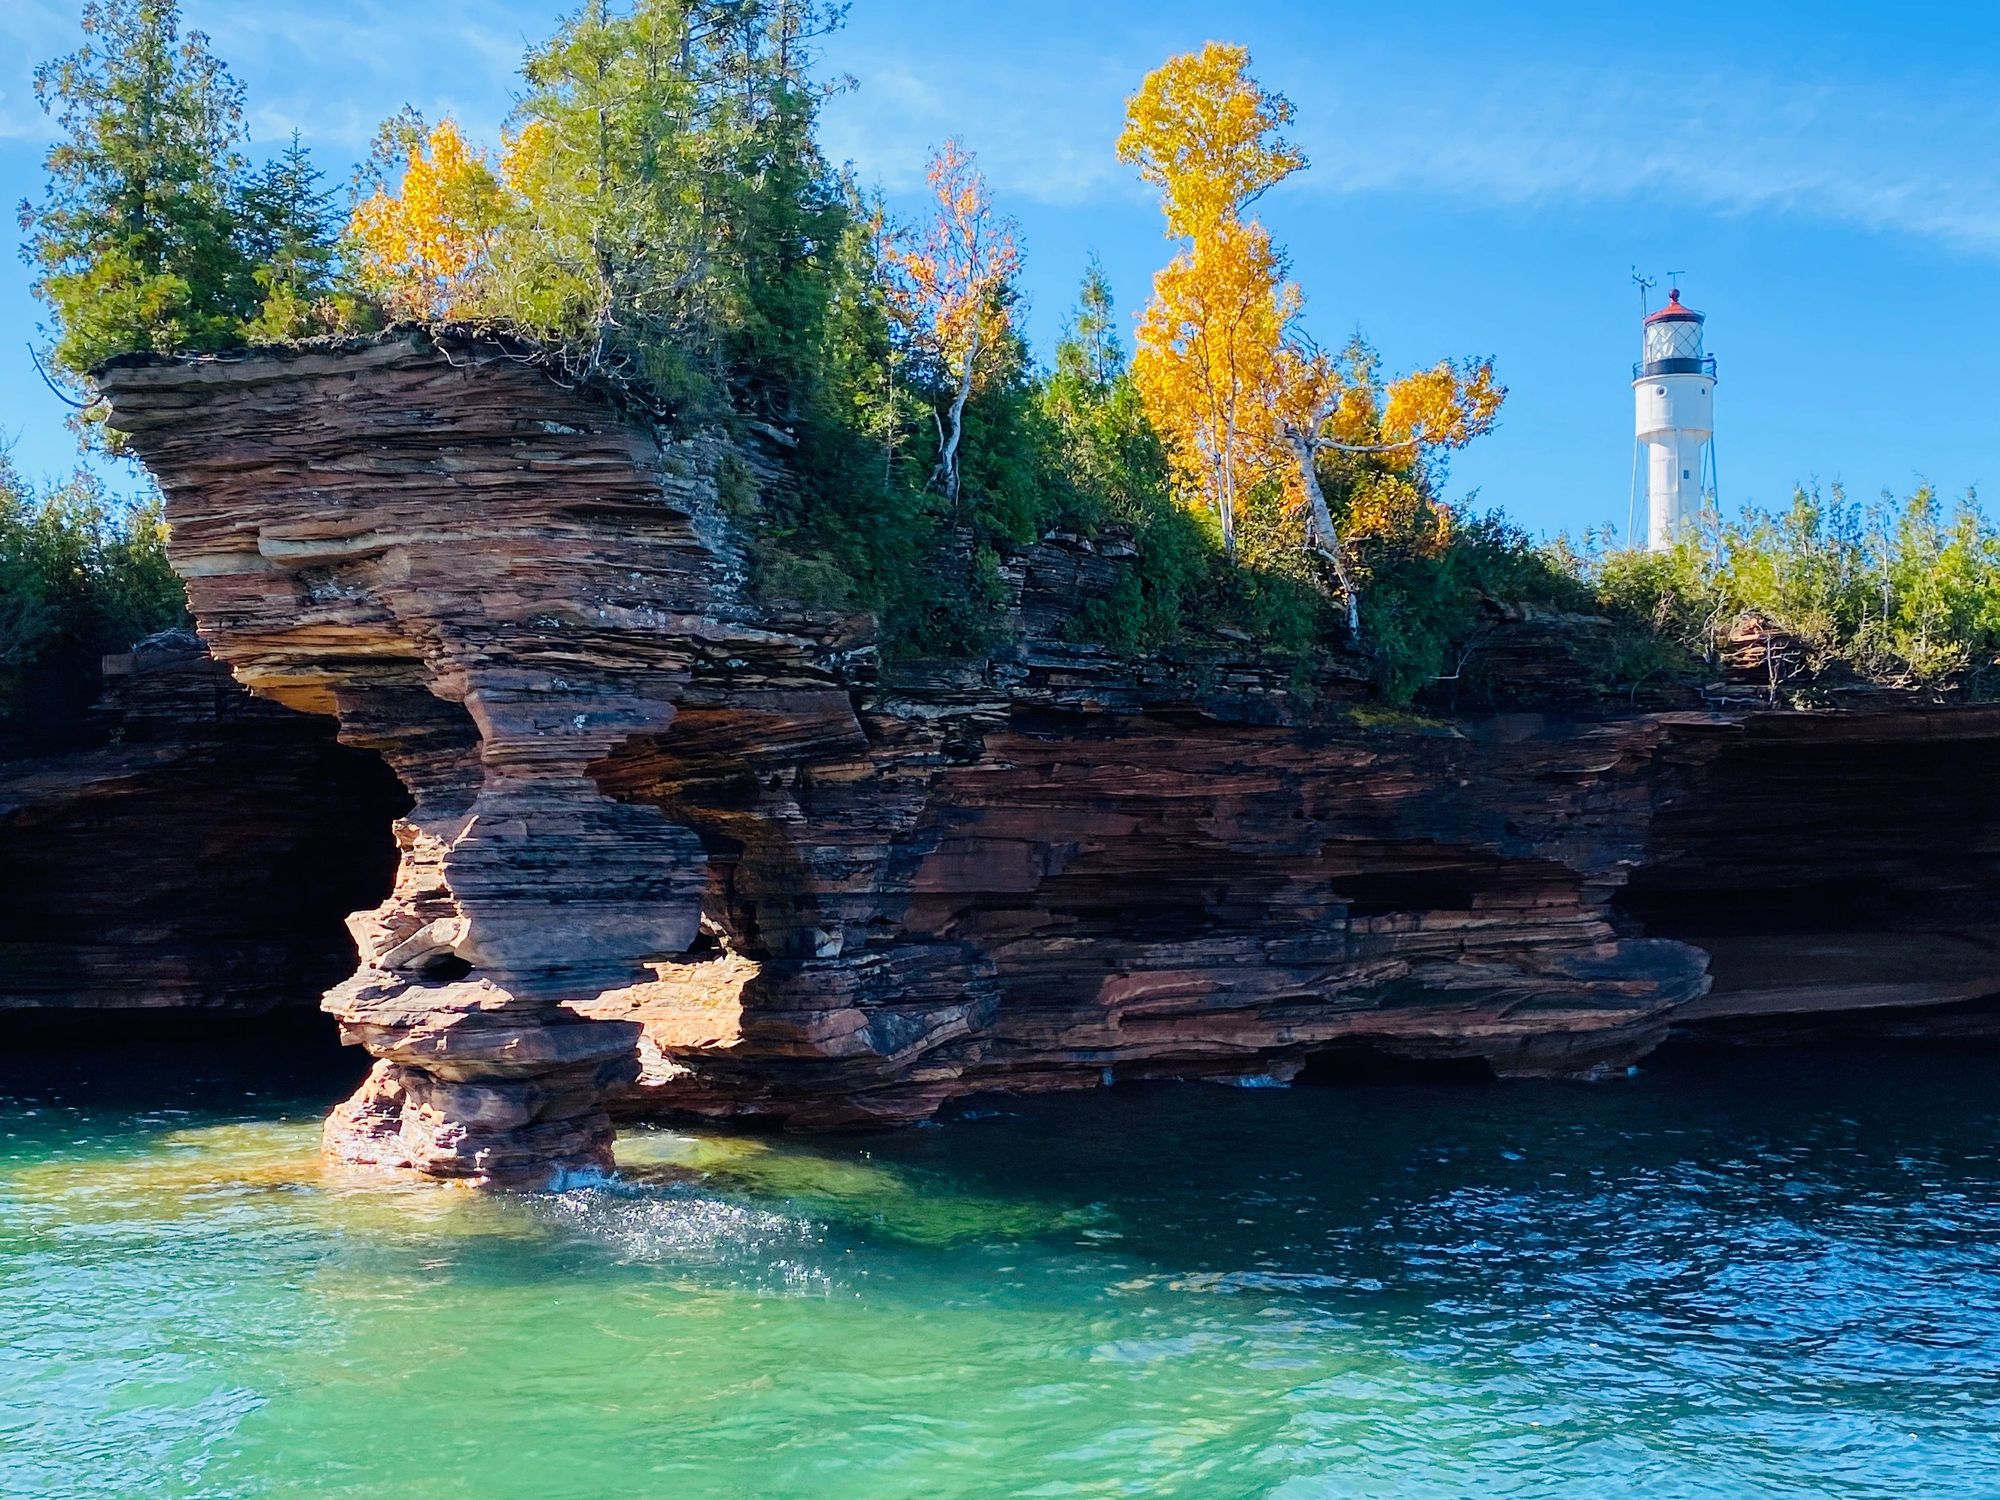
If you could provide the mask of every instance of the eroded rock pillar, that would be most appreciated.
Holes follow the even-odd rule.
[[[692,944],[698,928],[704,863],[697,841],[652,810],[608,802],[584,781],[540,781],[489,788],[463,814],[426,821],[420,813],[398,826],[403,857],[396,889],[384,906],[350,919],[362,960],[359,973],[325,997],[348,1042],[362,1045],[378,1060],[360,1091],[329,1118],[325,1147],[335,1160],[497,1188],[549,1188],[614,1166],[607,1096],[637,1079],[638,1024],[585,1018],[569,1007],[631,978],[633,954],[675,954]]]

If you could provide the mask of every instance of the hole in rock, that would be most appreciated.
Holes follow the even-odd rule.
[[[1613,903],[1628,932],[1689,942],[1709,953],[1713,988],[1695,1025],[1736,1040],[1819,1041],[2000,1035],[1989,998],[2000,990],[2000,953],[1990,935],[2000,923],[2000,780],[1990,774],[2000,739],[1971,719],[1885,714],[1816,725],[1793,719],[1751,720],[1741,740],[1690,764],[1654,819],[1650,849]]]
[[[1495,1075],[1489,1065],[1480,1058],[1418,1058],[1392,1053],[1373,1043],[1358,1040],[1325,1048],[1310,1054],[1295,1081],[1296,1085],[1345,1087],[1390,1084],[1481,1083],[1491,1081]]]
[[[202,657],[188,665],[137,679],[120,738],[48,763],[0,823],[0,867],[8,871],[8,899],[0,905],[0,1039],[62,1050],[256,1037],[276,1058],[335,1046],[336,1024],[318,1009],[322,994],[352,974],[357,956],[344,919],[385,899],[399,858],[391,826],[412,803],[379,754],[339,743],[334,720],[251,700]]]
[[[438,984],[448,984],[464,979],[473,972],[473,965],[455,953],[445,953],[426,959],[418,971],[419,977],[427,983]]]

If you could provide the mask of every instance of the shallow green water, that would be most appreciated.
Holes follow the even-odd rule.
[[[2000,1100],[1993,1057],[1712,1057],[1609,1086],[1383,1087],[1282,1092],[1158,1089],[1001,1105],[898,1137],[819,1145],[661,1132],[627,1140],[628,1187],[519,1202],[357,1187],[321,1175],[314,1115],[344,1079],[277,1085],[250,1063],[163,1051],[141,1064],[15,1057],[0,1073],[0,1494],[24,1496],[909,1497],[1008,1496],[2000,1496]]]

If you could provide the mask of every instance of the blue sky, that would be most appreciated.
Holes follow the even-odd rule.
[[[1399,369],[1451,354],[1493,354],[1513,392],[1500,431],[1457,459],[1452,481],[1539,532],[1624,520],[1631,468],[1630,368],[1638,318],[1629,267],[1683,271],[1688,302],[1710,313],[1710,349],[1720,357],[1717,452],[1724,502],[1779,503],[1798,479],[1840,480],[1860,494],[1928,479],[1949,491],[2000,480],[1994,406],[2000,316],[2000,6],[1746,3],[1667,25],[1603,4],[1193,4],[1178,0],[1041,1],[941,8],[929,0],[859,0],[828,61],[858,82],[827,114],[827,146],[912,210],[927,149],[954,132],[973,146],[1024,234],[1031,334],[1046,353],[1090,251],[1099,252],[1130,315],[1168,251],[1150,195],[1111,154],[1125,96],[1159,59],[1214,36],[1250,45],[1260,78],[1291,96],[1312,168],[1260,205],[1309,295],[1309,325],[1324,343],[1361,327]],[[249,90],[255,141],[271,150],[297,126],[332,176],[343,179],[377,121],[406,100],[490,135],[506,113],[518,54],[559,12],[528,0],[413,6],[403,0],[183,0]],[[0,197],[35,195],[46,130],[28,90],[31,64],[74,44],[74,0],[6,0],[0,27]],[[0,265],[0,427],[31,474],[67,467],[72,445],[24,353],[36,319],[23,266]]]

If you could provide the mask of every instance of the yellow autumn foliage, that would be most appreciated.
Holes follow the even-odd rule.
[[[1198,51],[1168,59],[1132,97],[1117,152],[1161,191],[1168,233],[1191,242],[1156,278],[1154,299],[1141,324],[1132,372],[1150,419],[1167,442],[1181,485],[1217,510],[1226,548],[1235,551],[1237,513],[1257,484],[1281,484],[1290,517],[1305,516],[1304,542],[1323,555],[1338,555],[1343,545],[1318,469],[1325,454],[1368,455],[1341,486],[1346,538],[1375,537],[1427,551],[1449,541],[1449,515],[1430,500],[1418,466],[1426,453],[1461,446],[1492,427],[1505,394],[1488,362],[1443,362],[1382,387],[1373,353],[1358,342],[1337,359],[1308,345],[1293,329],[1303,301],[1266,229],[1243,212],[1260,194],[1306,165],[1303,155],[1283,134],[1294,118],[1291,104],[1251,79],[1246,48],[1211,42]],[[1352,606],[1354,575],[1344,554],[1337,561]]]
[[[1174,467],[1190,490],[1207,495],[1217,509],[1226,545],[1232,546],[1240,496],[1268,467],[1275,438],[1273,396],[1280,368],[1283,332],[1298,308],[1298,292],[1284,277],[1284,265],[1263,225],[1224,217],[1156,276],[1154,297],[1141,320],[1132,367],[1133,379],[1148,413],[1167,440]]]
[[[392,316],[425,319],[449,318],[474,311],[480,277],[497,230],[506,214],[507,196],[484,153],[470,146],[455,123],[446,117],[410,147],[398,191],[392,194],[382,186],[355,207],[348,231],[362,277]]]
[[[1457,449],[1492,430],[1507,392],[1497,381],[1491,359],[1461,364],[1447,360],[1399,379],[1389,387],[1381,427],[1383,442],[1435,449]]]
[[[1117,142],[1118,159],[1137,167],[1143,179],[1161,189],[1169,234],[1197,239],[1222,220],[1240,217],[1244,208],[1264,191],[1307,165],[1304,155],[1280,133],[1293,120],[1294,108],[1282,95],[1266,91],[1249,76],[1250,55],[1245,47],[1211,41],[1198,51],[1174,57],[1147,77],[1128,104],[1126,125]]]

